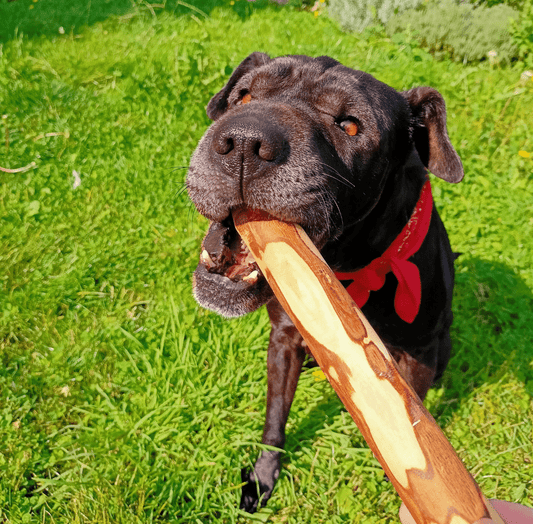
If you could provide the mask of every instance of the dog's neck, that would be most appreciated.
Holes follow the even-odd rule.
[[[424,183],[427,179],[427,172],[414,148],[405,163],[395,171],[390,173],[379,201],[374,208],[364,220],[346,228],[336,240],[325,245],[321,252],[328,264],[336,271],[352,271],[362,268],[383,254],[410,219]]]

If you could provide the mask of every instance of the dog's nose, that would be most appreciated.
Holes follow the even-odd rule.
[[[283,153],[286,142],[281,129],[277,126],[255,116],[248,116],[228,121],[218,128],[213,138],[213,150],[219,155],[224,164],[229,164],[234,168],[241,164],[247,169],[257,170],[264,163],[270,163],[280,159]]]

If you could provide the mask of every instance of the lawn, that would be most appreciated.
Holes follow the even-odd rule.
[[[507,67],[436,60],[407,37],[387,38],[378,32],[349,36],[328,18],[265,2],[219,1],[168,2],[165,8],[141,2],[23,0],[0,4],[0,269],[0,522],[43,523],[251,522],[292,523],[395,522],[399,499],[330,386],[311,370],[303,373],[289,422],[285,457],[279,483],[268,507],[251,518],[238,511],[241,467],[251,464],[258,452],[265,408],[268,319],[264,310],[230,322],[198,307],[191,296],[191,278],[208,221],[198,216],[183,189],[188,159],[209,123],[204,108],[242,58],[257,49],[275,56],[285,54],[329,55],[352,67],[363,69],[399,89],[430,84],[447,99],[449,134],[465,165],[466,179],[455,187],[433,177],[435,200],[448,229],[454,250],[459,252],[453,326],[454,356],[442,383],[430,391],[426,403],[486,495],[533,505],[533,157],[533,92],[533,81],[524,76],[520,62]]]

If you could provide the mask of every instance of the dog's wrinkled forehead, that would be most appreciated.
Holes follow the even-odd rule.
[[[246,92],[250,92],[254,99],[265,101],[280,101],[295,105],[304,103],[323,113],[328,114],[335,118],[349,115],[367,121],[372,120],[381,128],[388,127],[395,120],[397,111],[403,113],[406,105],[405,101],[397,91],[367,73],[351,69],[328,57],[311,58],[304,56],[288,56],[273,59],[261,66],[254,68],[240,78],[229,96],[228,103],[233,103]]]
[[[322,80],[325,74],[340,66],[338,62],[329,58],[325,60],[296,56],[274,58],[267,63],[252,70],[242,77],[236,86],[236,91],[253,88],[257,92],[266,95],[271,95],[284,92],[303,92],[303,88],[310,88],[314,90],[318,82]]]

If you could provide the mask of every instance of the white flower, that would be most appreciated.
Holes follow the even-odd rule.
[[[62,388],[61,388],[60,392],[63,396],[67,397],[70,396],[70,389],[68,385],[67,385]]]
[[[520,79],[523,83],[525,83],[533,77],[533,71],[527,70],[521,74]]]
[[[73,169],[72,174],[74,178],[74,182],[72,188],[75,189],[81,184],[81,178],[78,172],[74,170]]]

